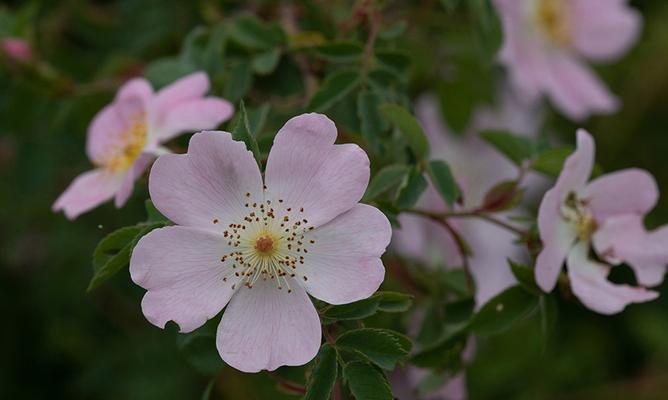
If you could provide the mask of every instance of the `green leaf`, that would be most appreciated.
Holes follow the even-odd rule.
[[[359,75],[357,71],[345,70],[328,75],[318,90],[310,100],[307,109],[317,112],[321,112],[325,111],[339,101],[354,89],[359,83]]]
[[[401,80],[407,80],[408,70],[411,64],[411,56],[406,52],[395,50],[377,50],[375,55],[379,65],[380,66],[392,73]]]
[[[248,149],[251,150],[257,162],[259,163],[260,157],[259,147],[256,139],[250,128],[248,117],[243,99],[239,105],[238,117],[236,125],[232,132],[232,137],[236,140],[243,141]]]
[[[514,135],[508,132],[494,131],[485,131],[480,134],[483,139],[485,140],[517,165],[521,165],[523,161],[532,158],[534,151],[534,145],[531,140],[525,137]]]
[[[438,192],[448,205],[452,208],[459,195],[459,190],[453,175],[448,164],[441,160],[428,161],[427,167],[427,171],[434,186]]]
[[[252,84],[253,78],[252,69],[248,60],[238,60],[232,62],[227,71],[224,89],[224,97],[231,102],[235,103],[246,95]]]
[[[144,72],[145,77],[152,83],[155,88],[161,88],[188,74],[196,71],[197,69],[194,65],[177,58],[164,58],[152,62],[145,67]]]
[[[108,280],[123,268],[128,265],[132,251],[138,240],[155,228],[166,226],[166,222],[150,222],[122,228],[116,230],[100,241],[93,254],[93,266],[94,274],[87,289],[89,292]]]
[[[323,344],[316,358],[313,369],[306,383],[306,394],[303,400],[314,400],[329,399],[334,385],[337,378],[338,367],[335,349],[328,344]]]
[[[317,47],[314,49],[316,56],[332,62],[349,62],[358,60],[361,57],[363,50],[362,44],[354,41],[336,41],[338,42],[333,42]]]
[[[384,374],[369,364],[361,362],[353,362],[346,364],[343,368],[343,375],[348,384],[350,391],[357,400],[393,400],[392,392],[389,384]]]
[[[400,20],[394,24],[380,31],[378,35],[381,39],[388,40],[394,39],[400,36],[405,30],[407,26],[407,22],[404,20]]]
[[[379,151],[379,141],[381,134],[389,128],[387,121],[380,116],[379,106],[381,102],[381,97],[373,91],[363,90],[358,94],[357,101],[357,113],[361,123],[361,133],[363,138],[370,144],[371,148],[375,151]]]
[[[372,298],[379,300],[378,309],[380,311],[394,313],[406,312],[412,305],[413,296],[404,293],[381,291],[373,295]]]
[[[380,170],[372,179],[368,187],[364,196],[364,201],[369,201],[388,191],[399,184],[409,172],[409,167],[405,165],[389,165]]]
[[[467,322],[451,326],[447,326],[441,337],[436,341],[415,354],[411,359],[411,363],[418,367],[427,368],[450,369],[457,370],[461,365],[461,355],[466,345],[468,334],[468,320]]]
[[[542,292],[538,287],[535,281],[534,273],[533,269],[521,264],[516,263],[512,260],[508,259],[509,264],[512,272],[517,281],[527,290],[539,296]]]
[[[524,317],[536,308],[538,304],[538,297],[528,292],[519,286],[514,286],[506,290],[492,299],[481,308],[474,316],[471,323],[471,329],[481,336],[486,336],[498,334],[511,328],[513,324]]]
[[[285,32],[276,24],[266,24],[254,16],[250,15],[244,15],[236,19],[231,26],[231,37],[234,41],[247,48],[258,50],[266,50],[284,44],[286,40]]]
[[[379,311],[388,312],[402,312],[407,310],[412,305],[412,296],[406,294],[395,292],[385,292],[381,291],[368,298],[347,304],[328,306],[325,310],[320,313],[325,323],[340,320],[353,320],[362,319],[370,316]]]
[[[481,207],[482,210],[490,212],[496,212],[508,210],[518,205],[522,201],[523,191],[518,186],[516,181],[503,181],[491,188],[486,194]]]
[[[408,175],[406,176],[398,190],[396,199],[394,203],[400,209],[405,209],[412,208],[417,202],[428,186],[428,184],[421,171],[417,167],[412,166]]]
[[[557,177],[563,168],[564,163],[567,157],[571,155],[574,151],[574,149],[570,147],[562,147],[548,150],[538,155],[531,165],[531,168],[536,171],[551,177]]]
[[[281,53],[281,49],[277,47],[259,54],[253,57],[252,63],[252,67],[255,72],[260,75],[267,75],[273,72],[276,68],[280,59]]]
[[[385,329],[371,328],[364,328],[355,330],[348,331],[339,336],[336,341],[336,347],[343,349],[350,350],[362,355],[369,360],[380,367],[387,370],[392,370],[398,362],[406,358],[412,346],[412,342],[405,336],[397,332]]]
[[[409,113],[405,108],[397,104],[385,103],[380,106],[380,110],[384,117],[397,128],[404,136],[416,157],[420,159],[426,158],[429,152],[429,145],[422,128],[414,116]]]

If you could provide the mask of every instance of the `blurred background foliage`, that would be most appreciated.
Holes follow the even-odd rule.
[[[343,141],[359,142],[372,151],[372,168],[407,158],[400,140],[374,131],[380,122],[361,121],[357,108],[378,101],[376,96],[409,106],[412,99],[427,91],[437,93],[449,125],[458,132],[467,125],[472,107],[482,102],[492,102],[502,71],[492,63],[501,39],[497,19],[485,0],[383,1],[375,47],[365,48],[370,27],[356,20],[359,2],[338,0],[256,1],[115,0],[3,1],[0,5],[0,37],[23,37],[32,44],[36,62],[28,67],[0,60],[0,309],[4,326],[0,331],[0,398],[43,399],[198,399],[210,386],[212,399],[296,398],[275,388],[284,378],[303,383],[306,368],[284,368],[276,374],[243,374],[222,365],[215,353],[211,329],[201,329],[196,337],[180,338],[174,326],[164,332],[146,323],[140,311],[141,289],[132,284],[126,270],[93,292],[85,293],[91,276],[91,253],[100,239],[113,230],[145,219],[146,179],[138,183],[129,205],[118,211],[109,203],[71,222],[50,210],[52,203],[74,176],[90,167],[83,151],[87,126],[94,114],[112,99],[117,87],[129,77],[144,74],[158,88],[189,72],[203,68],[210,74],[214,93],[237,103],[243,97],[262,152],[267,153],[274,132],[290,117],[306,110],[325,110],[338,124]],[[467,371],[471,399],[612,398],[661,399],[668,388],[668,307],[666,298],[631,308],[616,317],[603,317],[588,311],[571,300],[559,300],[559,317],[547,340],[542,337],[537,319],[532,317],[499,336],[478,341],[478,355]],[[598,161],[606,171],[637,165],[654,173],[664,193],[668,190],[668,112],[668,3],[662,0],[633,1],[645,18],[645,30],[637,46],[619,63],[596,68],[625,105],[616,115],[592,118],[584,124],[598,139]],[[550,111],[543,130],[570,143],[576,125]],[[648,222],[651,226],[668,219],[668,204],[664,197]],[[367,324],[406,326],[405,318],[380,316]],[[185,151],[186,135],[173,143],[174,150]],[[402,289],[389,277],[386,288]],[[223,126],[231,131],[234,121]]]

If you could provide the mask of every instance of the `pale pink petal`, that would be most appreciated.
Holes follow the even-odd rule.
[[[629,6],[627,0],[579,0],[571,3],[569,19],[571,23],[575,48],[581,53],[590,59],[604,61],[617,59],[623,55],[637,40],[640,35],[642,26],[642,18],[640,14]]]
[[[59,197],[54,204],[52,208],[54,212],[63,210],[68,219],[74,219],[81,214],[105,202],[113,197],[120,186],[122,179],[122,175],[115,174],[111,174],[104,170],[97,169],[80,174]]]
[[[557,281],[564,262],[575,241],[577,235],[575,229],[561,218],[560,211],[562,200],[556,189],[551,189],[545,195],[541,203],[538,216],[538,226],[543,248],[536,260],[535,275],[537,283],[542,290],[549,292],[553,289]]]
[[[619,103],[616,97],[612,94],[601,80],[591,71],[590,67],[565,52],[560,52],[551,56],[549,62],[549,69],[544,76],[545,92],[559,110],[574,121],[582,120],[594,113],[611,113],[619,109]]]
[[[469,258],[470,269],[476,284],[475,303],[479,308],[507,288],[514,285],[516,281],[508,265],[508,259],[515,260],[520,260],[523,255],[522,248],[515,243],[517,237],[513,233],[482,220],[466,218],[452,220],[457,224],[458,230],[471,249],[473,254]]]
[[[1,39],[0,40],[0,53],[9,60],[16,61],[22,63],[28,63],[34,59],[34,53],[32,47],[29,42],[24,39],[12,37],[6,37]]]
[[[126,172],[120,187],[115,198],[115,206],[118,208],[122,207],[126,202],[133,190],[135,181],[141,176],[148,167],[155,156],[150,153],[142,153],[134,162],[130,169]]]
[[[212,97],[190,100],[174,105],[167,114],[158,129],[158,141],[163,142],[168,140],[181,133],[203,130],[215,129],[223,122],[227,120],[232,116],[233,110],[232,104],[223,99]]]
[[[575,152],[570,155],[566,160],[554,188],[556,189],[560,201],[563,201],[571,192],[576,193],[582,190],[587,182],[593,169],[595,157],[595,146],[594,141],[590,134],[582,128],[577,131],[577,146]]]
[[[614,264],[625,262],[631,266],[639,283],[646,286],[655,286],[662,283],[668,262],[668,226],[648,233],[643,224],[642,217],[637,215],[623,215],[607,218],[602,226],[598,228],[593,237],[593,242],[598,254],[607,261]]]
[[[657,183],[651,174],[646,171],[633,168],[604,175],[590,182],[580,194],[584,198],[588,200],[591,209],[596,219],[600,222],[611,216],[622,214],[628,214],[643,215],[650,211],[656,204],[659,196]]]
[[[296,282],[292,282],[292,292],[288,293],[285,289],[279,290],[273,280],[264,281],[260,280],[250,289],[243,287],[233,297],[223,315],[217,334],[217,348],[223,360],[231,366],[244,372],[272,371],[281,366],[295,366],[305,364],[314,358],[318,351],[321,341],[321,327],[318,315],[306,292]]]
[[[297,275],[304,278],[300,282],[312,296],[331,304],[343,304],[367,298],[375,292],[383,281],[385,270],[380,259],[390,241],[391,229],[389,222],[383,213],[371,206],[359,204],[348,211],[338,216],[331,221],[306,234],[304,239],[308,253],[304,254],[304,263],[297,266]]]
[[[568,273],[572,290],[584,305],[592,310],[602,314],[613,314],[621,312],[628,304],[644,302],[656,299],[659,293],[640,287],[612,283],[607,278],[609,271],[609,266],[591,260],[588,256],[589,247],[587,242],[580,242],[570,253],[568,259]]]
[[[113,103],[103,108],[94,118],[89,127],[88,131],[86,148],[89,159],[95,163],[102,164],[109,156],[112,150],[122,148],[127,140],[127,132],[131,126],[137,123],[146,123],[146,117],[151,106],[152,90],[149,83],[144,78],[136,78],[123,85],[119,90]]]
[[[161,126],[163,122],[168,116],[171,110],[176,106],[182,103],[201,98],[208,92],[210,85],[209,76],[204,72],[196,72],[181,78],[157,92],[154,101],[152,113],[150,120],[150,125],[154,127]]]
[[[367,186],[370,172],[368,158],[365,152],[355,144],[333,145],[337,135],[336,127],[330,119],[321,114],[304,114],[290,119],[277,134],[267,162],[265,180],[271,198],[275,201],[279,199],[283,200],[286,207],[297,209],[305,209],[303,213],[310,225],[316,227],[329,221],[338,215],[352,208],[361,198]]]
[[[180,225],[195,226],[219,231],[216,226],[226,226],[230,223],[241,223],[246,213],[245,202],[263,202],[262,178],[252,153],[247,150],[243,142],[234,141],[228,132],[202,132],[196,134],[191,138],[187,155],[166,154],[159,157],[152,168],[149,179],[149,190],[153,201],[157,209],[170,220]]]
[[[179,325],[181,332],[191,332],[219,313],[227,303],[234,292],[231,286],[236,281],[232,269],[231,261],[221,262],[221,257],[231,251],[221,234],[186,227],[172,226],[152,231],[141,239],[133,251],[130,263],[130,273],[133,281],[138,285],[148,290],[142,301],[142,310],[148,321],[162,329],[168,321],[173,321]]]

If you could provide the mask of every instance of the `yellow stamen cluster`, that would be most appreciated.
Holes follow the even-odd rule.
[[[133,119],[126,131],[120,133],[117,137],[117,143],[110,146],[106,153],[104,158],[98,163],[111,173],[123,172],[129,169],[141,153],[146,143],[147,135],[147,129],[144,116],[142,115]]]
[[[571,193],[566,199],[565,203],[561,211],[562,217],[567,221],[572,223],[575,229],[577,236],[580,241],[585,241],[589,240],[598,227],[598,225],[589,207],[589,202],[585,199],[578,199],[575,193]]]
[[[571,42],[571,30],[566,0],[537,0],[535,12],[535,18],[537,25],[541,27],[551,41],[558,46],[568,46]]]
[[[246,213],[239,222],[230,223],[223,228],[222,235],[228,247],[234,249],[221,256],[220,261],[232,271],[232,275],[225,275],[222,281],[230,283],[232,291],[241,286],[251,289],[258,280],[275,280],[278,290],[286,288],[288,293],[292,293],[290,282],[298,277],[304,281],[308,282],[308,276],[297,268],[305,263],[305,258],[309,251],[308,246],[316,243],[316,239],[304,237],[315,228],[310,227],[303,207],[296,208],[283,206],[284,200],[279,198],[273,205],[271,200],[253,199],[251,193],[246,193]],[[211,222],[215,225],[220,224],[220,218],[214,217]]]

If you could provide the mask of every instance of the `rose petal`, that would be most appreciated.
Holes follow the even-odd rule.
[[[283,199],[285,206],[298,209],[303,208],[310,225],[316,227],[325,223],[354,206],[361,198],[367,186],[369,178],[369,160],[365,152],[355,144],[334,145],[337,133],[334,123],[322,114],[304,114],[290,119],[277,134],[267,162],[265,180],[272,199]]]
[[[63,210],[67,218],[73,220],[81,214],[105,202],[113,197],[120,186],[122,179],[122,175],[114,174],[109,174],[106,170],[97,169],[80,174],[59,197],[51,208],[55,212]]]
[[[642,18],[640,14],[629,6],[627,0],[579,0],[571,3],[569,19],[573,30],[574,45],[577,50],[590,59],[601,61],[609,61],[621,57],[637,40],[640,35],[642,27]]]
[[[155,230],[140,239],[133,251],[130,263],[130,273],[133,281],[138,285],[148,290],[142,301],[142,310],[148,321],[162,329],[169,320],[178,324],[182,332],[190,332],[204,324],[207,320],[213,318],[227,303],[235,291],[230,286],[236,282],[230,261],[223,263],[220,257],[232,251],[227,245],[222,235],[186,227],[172,226]]]
[[[343,304],[367,298],[377,290],[383,280],[385,271],[380,258],[390,241],[391,227],[385,215],[375,208],[367,205],[359,204],[350,210],[340,215],[328,223],[306,234],[304,241],[308,252],[305,256],[304,264],[297,267],[297,274],[301,277],[300,282],[312,296],[332,304]],[[308,242],[314,240],[313,244]]]
[[[126,172],[115,198],[115,205],[118,209],[125,204],[132,192],[134,187],[134,183],[144,172],[148,167],[154,158],[154,155],[150,153],[141,153],[127,172]]]
[[[202,132],[196,134],[191,138],[187,155],[167,154],[159,157],[154,164],[149,177],[149,190],[155,206],[163,215],[179,225],[194,226],[220,231],[215,226],[226,226],[230,223],[241,223],[246,212],[245,203],[252,202],[261,202],[263,198],[262,179],[255,160],[243,142],[234,141],[228,132]]]
[[[614,264],[625,262],[631,266],[639,283],[646,286],[655,286],[662,283],[668,262],[668,226],[648,233],[643,224],[642,218],[637,215],[622,215],[606,219],[604,224],[596,231],[593,237],[593,242],[598,254],[607,261]]]
[[[588,184],[580,195],[588,200],[592,211],[599,222],[611,216],[622,214],[628,214],[643,215],[648,212],[656,205],[659,195],[657,183],[651,174],[646,171],[638,169],[628,169],[600,176]]]
[[[537,257],[535,271],[536,282],[542,290],[549,292],[553,289],[557,282],[559,273],[568,254],[575,241],[577,235],[574,227],[564,221],[560,214],[560,209],[562,202],[558,192],[553,188],[546,193],[542,201],[539,209],[538,220],[539,231],[543,245],[543,249]]]
[[[164,142],[183,132],[214,129],[223,122],[229,119],[233,112],[233,106],[226,100],[213,97],[191,100],[179,103],[173,106],[167,114],[159,128],[158,139],[160,142]]]
[[[156,94],[154,102],[153,114],[150,121],[151,127],[159,127],[173,108],[176,105],[203,97],[209,89],[210,85],[208,75],[204,72],[195,72],[179,79],[167,86],[163,88]]]
[[[580,242],[570,253],[568,259],[568,273],[573,292],[587,308],[602,314],[614,314],[620,312],[629,304],[644,302],[656,299],[659,293],[639,287],[614,284],[607,280],[609,272],[609,266],[594,261],[588,258],[588,242]]]
[[[292,293],[288,293],[286,289],[279,290],[273,280],[259,281],[250,289],[243,287],[235,294],[224,313],[217,334],[217,348],[223,360],[231,366],[244,372],[272,371],[281,366],[295,366],[305,364],[314,358],[318,351],[321,341],[321,328],[318,315],[306,292],[294,281],[292,285]]]

